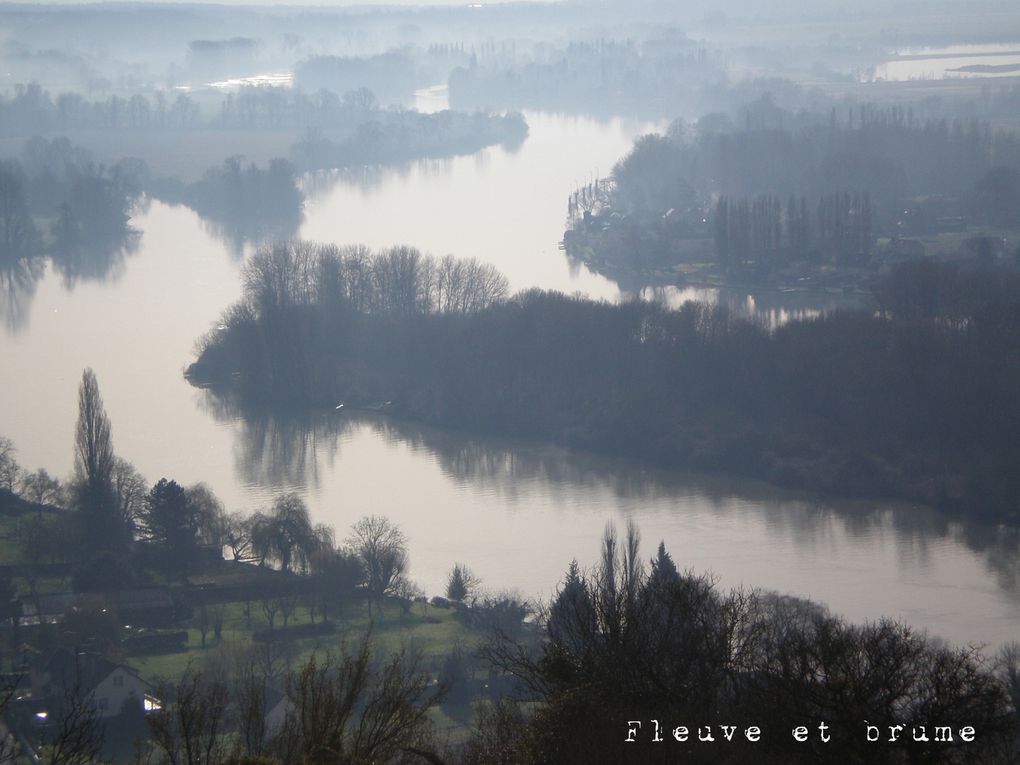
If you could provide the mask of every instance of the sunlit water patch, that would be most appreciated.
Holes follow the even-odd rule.
[[[206,83],[206,87],[222,90],[235,89],[253,86],[288,87],[293,86],[293,74],[289,72],[262,74],[244,77],[230,78],[224,80]]]
[[[864,74],[863,79],[870,81],[877,80],[893,81],[928,80],[958,77],[1009,77],[1020,76],[1020,43],[982,45],[961,45],[937,48],[933,47],[904,49],[895,53],[894,57],[878,65]]]

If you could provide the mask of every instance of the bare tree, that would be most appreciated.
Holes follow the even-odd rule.
[[[15,457],[16,449],[12,441],[8,438],[0,436],[0,487],[7,489],[9,491],[13,492],[17,484],[21,469],[17,462]]]
[[[280,600],[273,592],[265,592],[259,599],[260,605],[267,621],[270,632],[274,629],[276,616],[279,611],[281,606]]]
[[[23,497],[35,503],[53,505],[61,501],[62,488],[59,480],[51,476],[43,467],[34,472],[25,474],[21,477],[20,488]]]
[[[1011,642],[1001,648],[997,658],[1000,674],[1003,678],[1014,709],[1020,713],[1020,643]]]
[[[352,654],[343,649],[339,655],[312,656],[290,679],[287,694],[294,706],[274,743],[274,753],[285,762],[313,761],[390,762],[402,751],[413,748],[428,752],[429,710],[442,699],[446,688],[434,686],[428,674],[421,669],[421,655],[401,650],[379,666],[373,660],[367,638]]]
[[[406,537],[400,529],[386,518],[381,516],[366,516],[352,526],[352,532],[347,541],[347,546],[359,557],[364,568],[370,597],[380,599],[386,594],[400,581],[408,567],[408,557]]]
[[[379,312],[408,317],[414,314],[419,306],[419,269],[422,255],[416,248],[397,245],[376,256],[373,266],[373,272],[377,305]]]
[[[260,668],[255,656],[251,653],[247,653],[240,662],[234,674],[233,695],[240,745],[244,755],[257,756],[264,754],[267,742],[268,732],[265,718],[268,681],[266,675]]]
[[[227,689],[222,683],[215,681],[209,682],[197,671],[189,668],[181,677],[172,690],[168,685],[161,688],[161,698],[174,700],[149,716],[149,724],[152,743],[163,753],[167,765],[217,765],[225,759],[226,747],[223,737],[229,697]]]
[[[145,510],[145,498],[149,490],[149,485],[139,471],[129,461],[115,456],[112,474],[113,486],[122,522],[134,533]]]
[[[237,561],[249,561],[256,560],[252,545],[252,519],[239,512],[231,514],[224,519],[223,534],[223,543],[230,548],[233,559]]]
[[[280,682],[284,676],[285,672],[289,671],[295,650],[295,644],[287,641],[268,641],[251,645],[251,659],[255,668],[270,682]]]
[[[65,687],[63,700],[54,722],[53,732],[42,748],[41,759],[45,765],[90,765],[97,761],[104,742],[104,730],[98,711],[92,698],[83,692],[81,685],[81,672],[76,669],[74,681]]]
[[[290,619],[294,614],[298,605],[299,601],[298,597],[296,593],[288,590],[280,593],[277,599],[280,614],[283,620],[283,628],[286,629]]]
[[[511,765],[529,761],[528,752],[529,739],[526,719],[519,705],[509,699],[500,698],[495,705],[479,705],[472,734],[465,745],[462,758],[463,765]]]

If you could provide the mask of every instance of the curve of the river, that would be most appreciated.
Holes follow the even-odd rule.
[[[386,514],[403,528],[411,542],[412,576],[430,593],[439,592],[454,560],[471,566],[491,590],[514,588],[533,596],[548,597],[572,558],[591,564],[605,523],[638,520],[649,556],[662,538],[681,566],[715,572],[722,586],[756,585],[814,598],[855,620],[897,616],[955,642],[1002,644],[1020,632],[1017,539],[1012,532],[949,522],[929,510],[878,503],[845,503],[789,494],[738,479],[665,473],[536,444],[506,442],[432,430],[407,423],[326,413],[242,417],[184,381],[180,372],[193,357],[193,342],[238,295],[240,263],[191,210],[152,202],[131,221],[141,234],[135,251],[112,260],[104,275],[71,283],[51,269],[4,282],[0,339],[0,433],[14,439],[22,465],[65,476],[71,469],[77,386],[84,366],[95,368],[112,422],[115,448],[153,482],[163,475],[187,484],[204,480],[231,510],[263,507],[280,491],[297,491],[309,502],[315,520],[332,524],[339,538],[362,514]],[[563,227],[566,195],[577,185],[608,171],[647,124],[530,114],[531,135],[515,152],[496,147],[472,156],[361,175],[311,179],[301,237],[382,246],[405,242],[434,253],[477,257],[501,268],[516,288],[540,286],[616,300],[620,292],[613,283],[567,262],[557,246]]]

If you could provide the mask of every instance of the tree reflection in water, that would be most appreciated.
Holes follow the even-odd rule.
[[[20,258],[12,262],[0,264],[0,313],[2,313],[5,327],[9,334],[17,334],[27,327],[31,304],[39,281],[45,273],[45,266],[42,260],[37,258]]]
[[[753,513],[763,518],[770,537],[790,539],[801,550],[823,550],[847,539],[888,539],[895,543],[898,559],[914,561],[922,570],[940,547],[959,545],[977,554],[1004,593],[1020,593],[1020,530],[959,521],[926,507],[883,501],[848,500],[790,492],[766,484],[725,474],[709,475],[666,471],[540,443],[485,437],[438,429],[369,412],[320,410],[278,411],[242,404],[231,395],[205,390],[203,404],[219,421],[236,421],[241,424],[236,461],[237,474],[249,485],[292,489],[318,489],[323,476],[332,471],[342,443],[363,428],[373,431],[386,441],[429,456],[454,483],[500,499],[509,504],[534,501],[539,495],[550,507],[574,505],[579,494],[612,496],[628,506],[648,507],[650,513],[660,513],[664,503],[684,514],[685,500],[695,499],[718,517],[731,520]]]

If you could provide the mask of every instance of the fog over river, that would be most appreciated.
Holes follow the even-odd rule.
[[[194,358],[193,343],[239,295],[241,262],[189,209],[152,202],[132,218],[139,242],[105,276],[69,284],[51,269],[4,291],[0,379],[0,430],[17,444],[19,463],[63,476],[71,471],[77,388],[84,366],[95,368],[113,428],[114,447],[152,482],[164,475],[183,484],[205,481],[231,510],[265,507],[280,491],[297,491],[309,503],[314,521],[332,524],[341,539],[351,523],[366,514],[388,515],[410,540],[411,576],[431,594],[439,592],[454,560],[471,566],[491,590],[512,588],[533,596],[550,596],[572,557],[591,565],[606,521],[638,521],[649,557],[661,538],[680,566],[712,571],[724,587],[748,584],[811,597],[854,620],[896,616],[955,642],[1004,643],[1020,631],[1017,535],[989,528],[955,524],[926,509],[794,495],[732,477],[671,474],[552,447],[443,432],[385,418],[322,412],[244,418],[183,380],[182,370]],[[406,243],[437,255],[473,256],[498,266],[516,289],[536,286],[616,300],[621,292],[613,283],[569,262],[559,250],[568,192],[610,169],[637,134],[664,126],[528,113],[530,136],[518,149],[491,148],[476,155],[365,174],[308,178],[303,238],[375,246]]]

